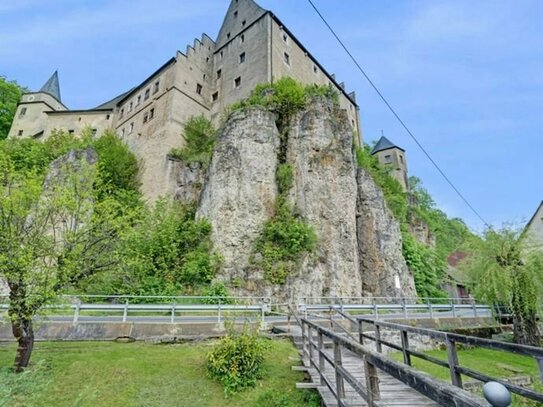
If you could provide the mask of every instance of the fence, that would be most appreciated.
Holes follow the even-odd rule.
[[[377,351],[381,353],[383,345],[402,352],[405,365],[412,366],[411,357],[416,357],[448,369],[450,373],[451,383],[458,388],[463,388],[462,375],[470,377],[483,382],[488,382],[492,381],[500,383],[512,392],[535,401],[543,402],[543,394],[488,375],[461,365],[458,358],[456,345],[461,344],[481,347],[493,350],[533,357],[538,367],[541,380],[543,383],[543,348],[516,344],[439,331],[360,317],[353,317],[341,311],[337,312],[357,326],[360,344],[364,344],[364,339],[374,341]],[[409,348],[409,333],[427,336],[444,343],[447,351],[447,361],[442,360],[426,354]],[[400,345],[383,340],[381,335],[383,328],[399,332],[401,340]],[[363,323],[372,324],[374,333],[373,337],[364,331]]]

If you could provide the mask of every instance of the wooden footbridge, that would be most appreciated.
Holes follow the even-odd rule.
[[[501,383],[510,391],[528,399],[543,402],[543,394],[482,373],[460,365],[456,351],[456,343],[477,346],[534,357],[543,382],[543,348],[518,345],[415,327],[362,317],[356,318],[340,310],[331,308],[328,317],[307,315],[303,317],[296,316],[297,324],[291,331],[295,343],[300,351],[303,366],[294,366],[293,370],[304,370],[312,381],[297,384],[300,388],[317,388],[325,406],[352,407],[366,406],[373,407],[397,406],[408,407],[442,406],[461,407],[485,407],[502,405],[490,403],[481,397],[463,389],[462,374],[485,383],[492,381]],[[430,336],[433,340],[442,341],[447,350],[448,361],[444,361],[409,348],[409,338],[412,334]],[[414,356],[449,369],[452,383],[436,379],[412,367],[411,360]],[[403,363],[391,359],[382,353],[383,345],[403,353]],[[401,345],[382,338],[381,333],[394,331],[401,340]],[[370,325],[371,332],[364,329],[364,324]]]

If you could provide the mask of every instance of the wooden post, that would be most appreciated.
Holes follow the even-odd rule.
[[[358,320],[358,325],[359,339],[359,343],[362,345],[364,345],[363,328],[363,322],[362,320]]]
[[[411,366],[411,356],[409,353],[409,349],[408,332],[404,330],[401,330],[401,339],[403,358],[404,362],[406,365]]]
[[[365,371],[366,385],[368,400],[368,407],[374,407],[374,402],[380,400],[379,380],[377,370],[374,365],[369,362],[365,356],[364,359],[364,367]]]
[[[535,357],[538,367],[540,379],[543,384],[543,358],[541,357]]]
[[[377,352],[382,353],[382,346],[381,341],[380,326],[376,323],[378,322],[374,321],[375,333],[376,348]]]
[[[453,385],[458,387],[463,388],[461,374],[457,372],[456,367],[459,363],[458,362],[458,358],[456,349],[455,342],[451,340],[447,337],[445,341],[446,343],[448,362],[450,371],[451,381]]]
[[[339,372],[338,366],[342,366],[342,362],[341,349],[340,345],[334,340],[334,362],[336,381],[336,394],[338,405],[339,407],[341,404],[341,399],[344,399],[345,397],[344,383],[343,378]]]
[[[319,360],[319,368],[320,384],[323,385],[325,384],[324,378],[325,366],[325,359],[322,353],[324,351],[324,347],[323,334],[319,330],[318,334],[318,338]]]
[[[308,348],[309,360],[309,367],[311,367],[313,362],[313,355],[312,336],[312,330],[311,326],[308,325],[307,329],[308,335],[308,342],[309,350]]]

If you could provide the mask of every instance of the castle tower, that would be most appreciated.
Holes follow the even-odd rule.
[[[58,73],[56,70],[38,92],[31,92],[23,94],[16,111],[13,123],[10,130],[8,137],[30,137],[37,138],[44,134],[47,124],[47,116],[46,112],[67,110],[66,106],[63,105],[61,101]]]
[[[378,158],[379,163],[385,166],[390,166],[392,169],[390,174],[400,183],[405,193],[408,191],[408,174],[405,150],[397,146],[385,137],[383,135],[373,148],[370,153]]]

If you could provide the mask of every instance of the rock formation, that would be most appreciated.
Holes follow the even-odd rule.
[[[305,109],[294,116],[284,137],[280,137],[274,113],[261,108],[251,108],[234,113],[221,130],[201,192],[194,188],[199,182],[201,171],[184,164],[177,164],[174,176],[176,181],[175,194],[178,199],[198,198],[198,216],[208,218],[213,228],[212,239],[215,248],[223,257],[223,267],[217,278],[225,282],[233,293],[247,295],[273,295],[276,300],[295,300],[302,297],[336,296],[343,297],[415,295],[414,282],[402,256],[401,235],[398,223],[386,205],[383,195],[367,172],[357,167],[353,152],[353,133],[345,113],[327,101],[319,99],[311,102]],[[288,200],[296,215],[315,228],[318,239],[316,250],[302,259],[297,269],[290,273],[285,284],[274,285],[265,280],[263,271],[254,266],[251,257],[255,255],[253,249],[266,221],[274,215],[275,203],[278,193],[276,170],[282,158],[293,167],[293,185],[288,194]],[[287,152],[279,158],[280,149]]]

